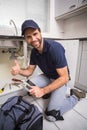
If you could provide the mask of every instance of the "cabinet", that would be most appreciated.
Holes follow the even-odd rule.
[[[78,7],[81,7],[86,5],[87,4],[87,0],[78,0]]]
[[[66,18],[72,16],[72,14],[75,15],[77,15],[77,13],[81,13],[82,10],[82,13],[85,9],[87,12],[87,0],[71,0],[73,1],[69,0],[67,0],[65,3],[65,0],[55,0],[55,18],[57,19]]]
[[[87,73],[87,40],[82,40],[84,41],[80,41],[79,52],[78,59],[77,64],[78,62],[77,67],[76,71],[77,69],[76,73],[77,71],[76,76],[75,87],[76,87],[82,90],[87,92],[87,75],[86,77]]]
[[[70,71],[70,75],[71,79],[68,83],[69,88],[70,87],[74,86],[75,80],[76,70],[77,72],[76,68],[78,55],[78,52],[79,40],[58,40],[58,42],[62,44],[64,46],[65,52],[66,57],[68,65]]]
[[[55,0],[55,15],[56,17],[64,14],[73,10],[77,8],[77,4],[78,0],[66,0],[68,1],[62,0]]]
[[[15,55],[17,59],[21,67],[21,68],[25,68],[26,66],[26,52],[27,50],[26,45],[27,43],[23,45],[23,40],[21,39],[19,40],[14,37],[14,39],[11,39],[10,35],[8,38],[9,39],[0,39],[0,88],[1,90],[4,86],[4,91],[0,93],[0,105],[4,103],[8,98],[14,96],[25,95],[26,93],[25,89],[21,86],[19,87],[15,85],[11,84],[14,82],[12,82],[12,78],[14,78],[14,76],[12,76],[10,71],[12,67],[13,65],[14,67],[14,63],[13,61],[15,57]],[[22,79],[24,79],[24,77],[18,75],[16,76],[15,77],[15,78]],[[21,47],[18,46],[22,45],[21,46]]]

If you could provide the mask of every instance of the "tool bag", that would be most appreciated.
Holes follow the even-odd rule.
[[[36,106],[25,101],[22,96],[15,96],[10,98],[1,106],[0,111],[0,130],[42,130],[43,128],[43,118],[42,113],[38,110],[37,106]]]

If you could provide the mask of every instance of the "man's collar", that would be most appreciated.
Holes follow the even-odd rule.
[[[43,52],[47,52],[48,48],[47,50],[47,45],[45,41],[45,39],[43,39]]]

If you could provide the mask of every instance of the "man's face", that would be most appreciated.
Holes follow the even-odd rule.
[[[41,33],[38,29],[35,29],[29,28],[25,30],[24,35],[26,42],[38,50],[40,47],[42,42],[42,38]]]

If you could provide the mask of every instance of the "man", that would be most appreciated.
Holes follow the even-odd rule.
[[[49,103],[48,105],[45,112],[46,116],[46,119],[50,121],[63,120],[63,114],[72,108],[76,105],[79,99],[85,97],[85,93],[77,91],[78,90],[73,89],[71,90],[70,95],[69,97],[66,97],[67,83],[69,80],[69,74],[67,65],[67,61],[65,55],[65,51],[62,45],[59,43],[52,40],[47,40],[42,38],[41,32],[40,28],[36,22],[32,20],[26,20],[22,25],[22,34],[24,37],[28,45],[29,43],[33,48],[31,52],[30,61],[30,65],[25,69],[21,69],[17,61],[15,59],[15,66],[12,67],[11,73],[14,75],[21,74],[19,75],[27,76],[31,76],[33,73],[37,65],[38,65],[41,70],[42,70],[43,74],[39,75],[36,77],[32,79],[33,83],[37,86],[31,86],[31,89],[29,90],[29,94],[37,98],[43,97],[44,99],[49,93],[50,95]]]

